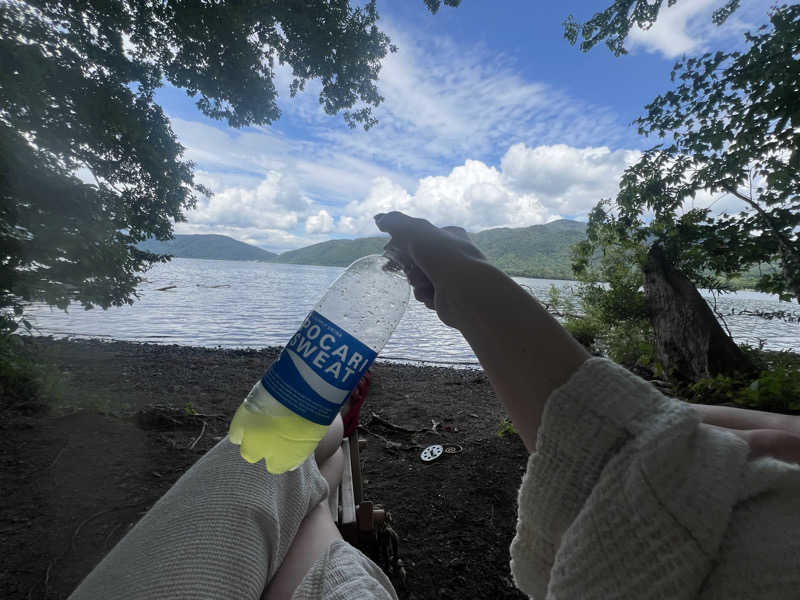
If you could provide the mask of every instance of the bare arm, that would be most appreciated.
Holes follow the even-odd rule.
[[[533,297],[506,275],[488,263],[483,255],[470,241],[463,229],[452,227],[439,229],[427,221],[393,212],[375,217],[378,228],[392,235],[392,244],[408,259],[407,274],[418,300],[435,310],[443,322],[460,330],[473,349],[529,451],[535,450],[538,429],[546,402],[554,390],[567,381],[590,356]],[[751,458],[765,455],[800,463],[800,416],[779,415],[733,408],[693,405],[705,423],[727,429],[746,440],[751,447]]]
[[[766,455],[788,462],[800,463],[800,415],[788,415],[724,406],[692,405],[706,424],[725,429],[746,440],[751,450],[750,457],[755,458]]]
[[[536,299],[506,275],[493,267],[486,266],[474,272],[472,286],[480,291],[473,304],[465,312],[460,330],[474,351],[530,453],[535,450],[537,433],[546,402],[554,390],[564,384],[589,356],[585,349],[573,339]]]
[[[503,272],[489,264],[478,250],[457,229],[442,230],[421,219],[413,219],[400,213],[376,216],[378,227],[392,235],[392,243],[409,256],[414,264],[409,266],[408,274],[418,299],[437,311],[443,322],[460,330],[474,351],[529,451],[535,450],[537,432],[546,401],[553,391],[568,380],[589,355],[544,309],[533,297]]]

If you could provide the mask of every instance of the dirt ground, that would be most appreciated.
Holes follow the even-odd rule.
[[[185,470],[225,434],[230,416],[254,383],[277,355],[277,350],[226,350],[95,341],[58,341],[38,337],[35,350],[50,367],[48,407],[3,407],[0,416],[0,547],[0,597],[8,599],[66,598],[81,580]],[[516,497],[527,455],[518,435],[497,435],[504,414],[482,371],[380,364],[374,365],[372,387],[361,413],[361,436],[369,441],[361,456],[365,498],[382,505],[391,513],[406,574],[405,583],[394,579],[401,599],[453,598],[523,598],[511,582],[508,550],[516,522]],[[418,457],[422,448],[433,443],[461,444],[464,452],[424,464]],[[423,432],[411,434],[385,427],[380,420]]]

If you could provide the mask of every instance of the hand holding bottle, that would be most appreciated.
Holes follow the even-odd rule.
[[[435,310],[443,322],[460,330],[474,351],[528,449],[534,451],[538,428],[545,403],[553,390],[565,383],[590,355],[547,312],[534,297],[501,271],[488,263],[481,252],[456,228],[437,228],[426,220],[411,218],[397,211],[375,216],[377,227],[393,236],[389,244],[407,255],[411,263],[404,265],[416,297]]]
[[[397,250],[398,260],[402,263],[417,300],[434,310],[445,324],[460,329],[462,312],[459,300],[463,298],[471,271],[482,266],[491,268],[482,253],[471,241],[463,228],[453,226],[440,228],[436,227],[426,220],[410,217],[399,212],[375,215],[376,226],[381,230],[392,235],[387,251]]]

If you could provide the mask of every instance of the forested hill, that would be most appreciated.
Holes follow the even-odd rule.
[[[585,223],[566,220],[560,220],[544,225],[536,225],[524,228],[497,228],[470,234],[471,238],[493,264],[513,275],[548,278],[571,278],[570,246],[585,238]],[[370,237],[351,240],[332,240],[280,254],[275,262],[337,266],[346,266],[359,257],[381,252],[387,241],[387,237]]]
[[[570,258],[570,246],[586,238],[586,223],[568,220],[559,220],[543,225],[538,225],[522,228],[499,228],[486,230],[469,235],[474,242],[493,264],[512,275],[545,278],[569,279],[573,277]]]
[[[560,220],[551,223],[521,228],[497,228],[470,234],[472,239],[492,263],[512,275],[547,278],[571,278],[570,246],[585,238],[585,223],[566,220]],[[165,243],[151,240],[140,245],[143,249],[172,255],[179,258],[204,258],[238,260],[258,260],[283,263],[334,266],[346,266],[358,258],[371,254],[381,253],[388,238],[383,237],[331,240],[290,251],[278,255],[224,236],[214,235],[176,235],[175,240]]]
[[[281,253],[275,262],[298,264],[305,264],[335,266],[346,266],[358,258],[372,254],[381,254],[385,245],[388,241],[388,237],[369,237],[365,238],[332,240],[319,243],[298,249]]]
[[[140,249],[160,254],[168,254],[178,258],[239,260],[274,261],[277,255],[257,247],[236,240],[227,236],[210,234],[195,234],[193,235],[175,235],[174,239],[166,242],[150,239],[137,245]]]

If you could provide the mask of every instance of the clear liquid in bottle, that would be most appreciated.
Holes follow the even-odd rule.
[[[409,285],[400,266],[385,256],[371,255],[357,260],[336,280],[308,315],[275,362],[250,392],[236,412],[230,426],[229,435],[231,441],[239,445],[242,457],[253,464],[264,458],[268,472],[278,474],[297,468],[311,455],[345,401],[389,338],[404,314],[409,298]]]

